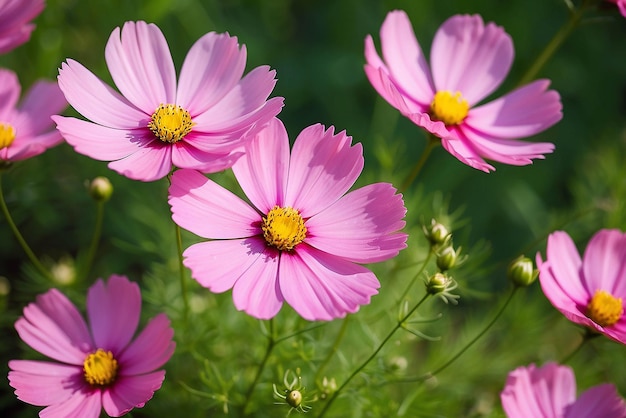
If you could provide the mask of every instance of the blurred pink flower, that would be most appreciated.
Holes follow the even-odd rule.
[[[626,17],[626,0],[606,0],[609,2],[616,4],[619,9],[619,10],[622,15],[622,16]]]
[[[44,0],[0,0],[0,54],[8,52],[21,45],[29,40],[32,32],[35,28],[35,25],[29,22],[42,12],[45,6]]]
[[[613,384],[602,384],[589,389],[576,398],[576,383],[573,371],[570,367],[559,365],[555,363],[548,363],[537,369],[533,363],[527,367],[520,367],[509,373],[506,384],[500,395],[503,408],[508,418],[596,418],[601,417],[622,418],[626,417],[626,405]]]
[[[21,88],[16,74],[8,70],[0,69],[0,161],[11,162],[26,159],[41,154],[47,149],[59,144],[62,140],[60,133],[54,129],[54,125],[51,116],[61,111],[67,107],[67,103],[56,82],[40,81],[36,82],[23,99],[18,108],[17,103],[20,97]]]
[[[207,172],[216,172],[230,167],[241,154],[238,149],[245,143],[244,135],[256,125],[262,125],[279,113],[283,105],[283,98],[267,99],[275,85],[275,72],[267,66],[257,67],[242,78],[246,62],[246,48],[237,44],[237,38],[224,34],[208,33],[195,42],[186,56],[177,82],[175,69],[166,40],[157,26],[140,21],[127,23],[113,31],[106,46],[105,58],[113,80],[121,94],[112,89],[79,63],[70,59],[63,63],[58,78],[60,87],[70,104],[91,122],[74,118],[58,116],[54,119],[66,140],[80,153],[101,161],[111,161],[110,168],[130,178],[145,181],[152,181],[166,176],[174,166],[181,168],[192,168]]]
[[[379,282],[373,273],[357,263],[371,263],[390,259],[406,246],[407,235],[398,231],[405,226],[403,218],[406,212],[401,196],[392,185],[385,183],[372,184],[345,194],[361,173],[364,163],[361,144],[352,145],[352,139],[343,131],[337,134],[319,124],[304,129],[296,139],[290,156],[288,134],[279,119],[275,119],[248,144],[245,155],[233,167],[234,174],[252,206],[194,170],[178,170],[173,174],[169,200],[175,223],[202,237],[214,240],[191,245],[184,253],[184,263],[198,282],[214,292],[223,292],[232,288],[235,307],[257,318],[266,319],[275,316],[285,301],[306,320],[329,320],[355,312],[377,292]]]
[[[515,139],[533,135],[550,127],[562,118],[560,96],[556,91],[548,90],[549,80],[537,80],[486,104],[477,105],[502,83],[512,64],[514,53],[511,37],[493,23],[484,24],[480,16],[456,15],[444,22],[435,35],[431,49],[431,68],[427,63],[405,11],[392,11],[387,15],[380,32],[383,59],[377,54],[372,37],[368,35],[365,40],[366,74],[372,85],[383,98],[414,123],[440,138],[445,149],[465,164],[486,172],[495,169],[483,159],[514,165],[528,165],[535,158],[544,158],[544,154],[553,152],[554,144],[523,142]]]
[[[141,308],[140,287],[123,276],[112,275],[106,284],[100,279],[88,290],[87,303],[88,326],[77,309],[62,293],[55,289],[37,297],[37,301],[24,308],[23,316],[15,324],[18,333],[24,342],[34,349],[58,362],[22,360],[9,361],[9,381],[19,399],[29,404],[47,407],[40,412],[40,417],[55,418],[77,417],[86,418],[98,418],[103,407],[108,415],[118,417],[136,407],[143,407],[161,386],[165,376],[165,370],[154,371],[165,364],[174,352],[173,331],[167,318],[163,313],[153,318],[139,335],[132,340],[138,325]]]
[[[582,261],[574,243],[567,233],[560,231],[553,232],[548,238],[546,254],[546,262],[542,261],[540,253],[536,256],[541,286],[545,295],[555,307],[571,321],[587,327],[616,341],[626,344],[626,316],[624,312],[623,302],[626,297],[626,235],[620,231],[604,229],[596,233],[587,246]]]

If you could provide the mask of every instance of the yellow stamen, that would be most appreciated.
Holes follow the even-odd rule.
[[[16,132],[14,127],[7,123],[0,123],[0,150],[9,147],[13,142],[16,136]]]
[[[597,290],[587,306],[587,316],[600,326],[604,327],[613,325],[618,322],[622,315],[624,310],[621,298],[616,298],[607,292],[602,290]]]
[[[91,354],[85,359],[83,368],[86,382],[93,386],[108,386],[114,382],[118,371],[118,363],[111,352],[99,348],[96,352]]]
[[[262,228],[264,237],[268,245],[273,246],[282,251],[287,250],[291,250],[305,239],[307,230],[303,220],[298,211],[290,207],[284,207],[274,206],[263,219]]]
[[[467,117],[469,110],[469,104],[462,96],[460,92],[452,93],[449,91],[438,91],[435,95],[431,104],[431,117],[435,120],[441,121],[447,125],[458,125]]]
[[[192,121],[190,113],[180,106],[172,104],[161,104],[158,108],[152,115],[151,120],[147,126],[154,134],[158,138],[162,141],[168,143],[176,143],[185,137],[192,129],[195,124]]]

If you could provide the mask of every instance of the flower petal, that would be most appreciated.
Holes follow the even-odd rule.
[[[37,351],[53,359],[69,364],[82,365],[86,356],[94,347],[87,325],[75,306],[70,302],[68,298],[56,289],[52,289],[41,295],[37,296],[36,301],[25,307],[23,312],[24,316],[18,319],[15,324],[15,328],[24,342]]]
[[[8,363],[10,370],[8,374],[9,384],[15,389],[15,393],[18,399],[31,405],[44,406],[61,403],[69,398],[86,386],[83,376],[83,370],[82,365],[70,365],[40,361],[12,360]]]
[[[520,138],[534,135],[552,126],[562,118],[562,106],[559,94],[553,90],[547,90],[550,83],[550,80],[536,80],[536,81],[515,90],[487,104],[471,109],[463,124],[486,135],[501,138]]]
[[[406,248],[407,234],[397,232],[405,226],[403,219],[406,213],[402,198],[390,184],[384,183],[376,183],[351,192],[341,198],[331,206],[306,221],[307,233],[306,243],[322,251],[353,262],[362,263],[369,263],[382,261],[396,256],[402,248]]]
[[[2,28],[2,33],[0,37],[0,55],[8,52],[20,45],[28,41],[32,32],[35,28],[34,24],[27,23],[36,17],[45,8],[45,2],[42,0],[31,0],[9,1],[2,1],[2,12],[0,16],[0,28]]]
[[[39,155],[48,149],[61,143],[63,140],[61,133],[55,130],[35,137],[26,137],[20,136],[15,138],[14,142],[7,148],[0,150],[0,158],[9,161],[17,161],[26,159],[34,156]],[[6,154],[2,155],[3,150]]]
[[[12,121],[14,117],[15,109],[20,96],[21,88],[17,76],[14,72],[4,69],[0,69],[0,119],[4,122]]]
[[[626,418],[626,404],[617,391],[615,386],[611,384],[602,384],[591,388],[582,393],[575,402],[566,409],[564,416],[568,418],[608,417],[622,418]]]
[[[598,290],[604,290],[616,297],[626,298],[626,284],[623,282],[626,277],[626,235],[620,231],[615,229],[612,230],[604,229],[595,234],[589,242],[584,253],[583,264],[583,268],[584,276],[587,280],[587,286],[590,292],[594,292]],[[615,290],[621,291],[617,294]]]
[[[233,172],[245,194],[255,207],[259,209],[263,214],[267,214],[275,205],[284,206],[289,166],[289,139],[283,123],[279,119],[275,118],[247,144],[245,154],[233,167]]]
[[[135,407],[142,408],[153,396],[155,391],[160,388],[165,377],[165,371],[161,370],[156,372],[148,374],[133,376],[121,376],[112,387],[104,390],[102,394],[102,405],[107,414],[113,417],[118,417],[126,413]]]
[[[39,418],[100,418],[102,406],[101,392],[98,388],[97,390],[88,390],[77,392],[71,397],[64,402],[58,404],[54,404],[40,411]]]
[[[120,376],[127,376],[148,373],[164,365],[170,358],[174,352],[176,344],[172,341],[174,332],[170,325],[170,321],[165,314],[160,314],[152,318],[143,330],[127,347],[118,357],[120,365]]]
[[[21,103],[19,113],[15,122],[16,130],[22,135],[35,136],[52,129],[54,125],[50,117],[62,111],[69,105],[59,87],[57,82],[37,81],[30,89]]]
[[[243,152],[233,152],[229,154],[225,154],[217,152],[207,152],[194,147],[192,143],[195,145],[195,141],[180,141],[172,146],[172,162],[175,167],[180,168],[185,168],[198,170],[205,173],[216,173],[230,168],[243,154]]]
[[[118,356],[131,340],[137,328],[141,310],[141,296],[138,284],[130,281],[124,276],[111,275],[106,283],[101,279],[97,280],[95,284],[90,287],[87,297],[87,311],[94,341],[98,349],[102,349],[113,352],[114,356]]]
[[[343,259],[317,250],[305,244],[300,244],[293,253],[282,252],[279,277],[280,290],[288,304],[306,320],[331,320],[359,310],[360,305],[368,304],[372,295],[376,295],[380,284],[373,273],[360,265],[354,264]]]
[[[511,37],[500,27],[491,22],[484,26],[482,18],[478,15],[455,15],[444,22],[435,35],[431,49],[431,65],[434,83],[437,91],[446,90],[452,92],[461,92],[464,99],[472,106],[493,92],[502,82],[508,73],[513,61],[514,51]]]
[[[58,83],[67,100],[73,108],[86,118],[98,124],[112,128],[123,129],[134,129],[147,126],[151,113],[146,114],[132,104],[125,98],[104,83],[78,62],[70,59],[63,63],[59,72]]]
[[[120,92],[132,103],[150,116],[157,109],[160,104],[175,104],[176,96],[176,75],[173,62],[167,42],[161,31],[156,25],[139,21],[137,22],[126,22],[120,32],[120,27],[115,28],[108,41],[105,50],[105,58],[112,77]]]
[[[442,137],[442,146],[451,154],[463,163],[481,171],[488,172],[495,170],[493,166],[487,163],[477,151],[469,140],[456,128],[457,130],[452,134]]]
[[[169,202],[173,214],[172,218],[176,224],[204,238],[220,239],[241,238],[256,235],[261,232],[260,226],[261,216],[249,205],[231,192],[210,180],[195,170],[182,169],[174,172],[169,190]]]
[[[124,158],[112,162],[108,164],[109,168],[131,179],[148,182],[160,179],[166,176],[172,170],[172,147],[157,141],[152,141],[144,144],[140,149]]]
[[[302,217],[307,218],[325,209],[341,197],[354,183],[362,171],[364,163],[361,143],[352,145],[352,139],[344,130],[335,135],[333,126],[326,130],[323,125],[317,124],[306,128],[299,134],[294,143],[289,166],[288,180],[284,204],[300,211]]]
[[[192,117],[204,112],[225,96],[237,83],[242,77],[246,62],[246,49],[244,45],[240,48],[236,37],[232,37],[227,34],[218,34],[211,32],[198,39],[190,49],[183,63],[180,75],[176,103],[182,106],[191,113]]]

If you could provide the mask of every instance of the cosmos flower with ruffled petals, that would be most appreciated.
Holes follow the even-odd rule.
[[[208,33],[195,42],[184,60],[178,80],[168,45],[160,29],[155,25],[140,21],[125,23],[122,29],[116,28],[111,35],[105,48],[105,59],[113,80],[120,93],[114,90],[79,63],[70,59],[63,63],[58,76],[59,84],[68,101],[76,110],[90,121],[60,116],[53,118],[67,142],[78,152],[100,161],[111,161],[108,167],[132,179],[147,181],[157,180],[169,174],[173,166],[181,168],[192,168],[208,173],[220,171],[230,167],[242,153],[238,150],[245,142],[245,134],[256,127],[261,126],[279,113],[283,105],[283,98],[267,99],[275,85],[275,72],[267,66],[256,67],[242,78],[246,63],[246,48],[238,45],[237,38],[224,34]]]
[[[541,367],[536,367],[533,363],[527,367],[519,367],[509,373],[504,389],[500,395],[503,408],[508,418],[590,418],[603,417],[626,418],[626,404],[612,384],[602,384],[588,389],[577,398],[575,377],[571,368],[553,363],[548,363]]]
[[[427,63],[407,15],[402,11],[392,11],[387,16],[380,30],[382,58],[378,55],[371,35],[365,39],[366,74],[371,84],[384,99],[414,123],[440,139],[445,149],[462,162],[475,168],[487,172],[495,169],[485,159],[512,165],[526,165],[554,150],[552,143],[534,143],[517,140],[541,132],[558,122],[562,117],[559,93],[548,89],[549,80],[537,80],[488,103],[479,104],[502,83],[512,64],[514,53],[511,37],[501,28],[492,23],[485,24],[479,15],[455,15],[444,22],[435,35],[431,49],[430,68]]]
[[[287,132],[279,120],[275,119],[249,142],[245,155],[233,167],[234,174],[252,205],[193,170],[178,170],[174,172],[169,192],[174,221],[180,226],[211,241],[194,244],[184,251],[184,264],[191,270],[193,278],[213,292],[223,292],[232,288],[235,307],[257,318],[268,319],[276,315],[285,301],[301,316],[308,320],[331,320],[357,311],[360,306],[368,303],[379,287],[379,282],[372,272],[358,263],[374,263],[395,257],[406,245],[407,235],[398,231],[404,227],[405,208],[401,196],[392,185],[385,183],[371,184],[346,194],[361,173],[364,163],[361,144],[352,145],[352,139],[343,132],[335,134],[333,129],[317,124],[304,129],[297,137],[290,154]]]
[[[573,241],[566,232],[556,231],[549,235],[547,245],[546,260],[542,261],[540,253],[536,257],[542,291],[552,304],[571,321],[589,328],[595,332],[603,334],[616,341],[626,344],[626,316],[624,312],[624,300],[626,300],[626,233],[613,229],[604,229],[596,233],[587,245],[582,260]]]
[[[163,313],[150,320],[146,327],[133,339],[139,322],[141,307],[140,287],[123,276],[112,275],[106,283],[100,279],[90,288],[87,297],[87,324],[75,306],[58,290],[52,289],[24,308],[23,316],[16,322],[15,327],[22,340],[32,348],[57,362],[33,360],[10,360],[9,382],[20,400],[33,405],[46,407],[40,413],[40,417],[53,418],[79,417],[84,418],[98,418],[103,408],[109,416],[118,417],[135,408],[143,407],[161,386],[165,376],[165,370],[156,370],[165,364],[174,352],[173,332],[168,319]]]
[[[29,90],[18,106],[21,89],[16,73],[0,68],[0,162],[13,162],[33,157],[62,142],[62,138],[59,132],[55,130],[51,116],[67,108],[67,103],[56,82],[37,81]]]
[[[29,40],[32,32],[35,28],[35,24],[29,23],[44,10],[45,5],[44,0],[0,0],[0,54],[6,53],[23,44]]]

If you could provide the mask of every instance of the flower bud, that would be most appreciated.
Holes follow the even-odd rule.
[[[447,228],[442,224],[438,222],[434,219],[431,220],[431,225],[427,227],[423,225],[423,230],[426,237],[431,244],[431,246],[441,245],[447,242],[451,235]]]
[[[106,202],[111,196],[113,192],[113,187],[109,180],[105,177],[100,176],[93,179],[89,186],[89,192],[92,198],[98,202]]]
[[[538,270],[534,269],[534,264],[530,258],[523,256],[518,256],[509,266],[507,273],[508,279],[512,281],[515,286],[526,287],[532,284],[536,279],[538,275]]]
[[[426,290],[428,294],[439,297],[446,303],[450,302],[456,305],[457,300],[460,296],[449,293],[453,290],[457,288],[457,283],[453,279],[442,273],[436,273],[425,281]]]
[[[458,257],[460,254],[461,249],[459,248],[456,252],[451,244],[445,247],[437,253],[436,264],[440,271],[444,272],[454,267],[457,263]]]

